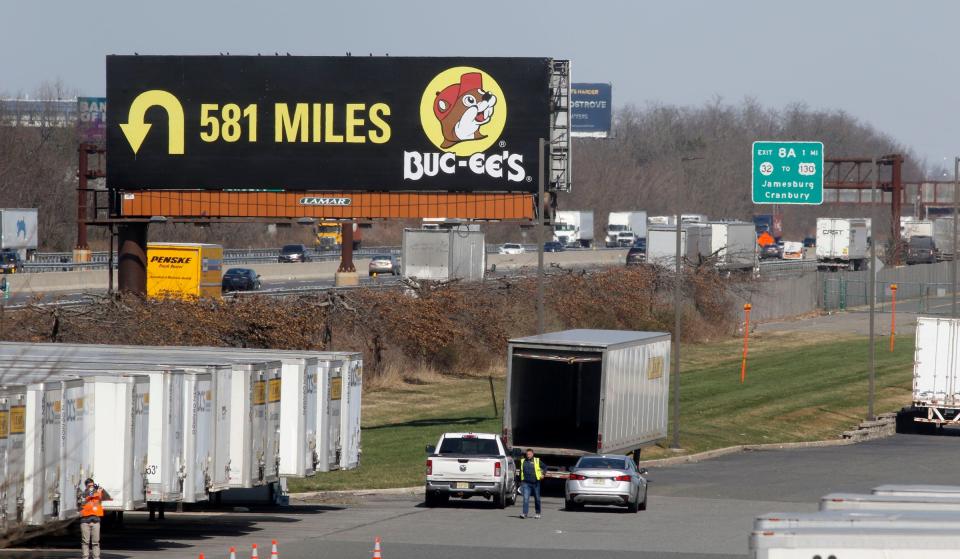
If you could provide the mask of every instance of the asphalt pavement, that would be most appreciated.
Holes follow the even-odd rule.
[[[226,558],[229,546],[236,546],[239,558],[249,557],[251,544],[258,543],[261,557],[269,557],[271,538],[279,541],[281,559],[369,559],[376,535],[383,538],[383,559],[580,559],[584,557],[619,559],[721,559],[746,557],[753,517],[768,512],[815,511],[821,495],[835,491],[864,492],[877,485],[888,483],[956,484],[956,475],[950,467],[960,449],[960,439],[951,431],[941,436],[901,435],[848,446],[747,452],[691,464],[651,468],[649,509],[634,515],[621,509],[591,508],[576,512],[565,512],[561,496],[554,491],[544,499],[544,518],[520,520],[519,505],[501,511],[484,502],[471,500],[436,509],[423,508],[419,494],[350,496],[341,503],[295,501],[289,507],[169,513],[163,522],[148,522],[144,513],[127,513],[126,526],[104,529],[104,558],[184,559],[193,557]],[[0,557],[63,558],[77,556],[78,535],[72,532],[33,543],[38,548],[0,551]]]

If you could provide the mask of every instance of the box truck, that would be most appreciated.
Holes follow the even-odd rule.
[[[757,245],[754,225],[746,222],[712,222],[708,224],[711,229],[711,253],[716,259],[716,264],[718,268],[726,270],[743,269],[752,269],[757,263]]]
[[[953,256],[953,218],[952,217],[940,217],[933,220],[933,240],[937,253],[938,260],[952,260]]]
[[[867,261],[868,249],[869,227],[866,219],[860,218],[817,218],[816,250],[817,259],[822,269],[839,268],[845,268],[853,270],[859,270],[864,268]]]
[[[668,333],[630,331],[577,329],[513,339],[508,342],[507,380],[504,410],[503,435],[509,447],[532,448],[551,467],[569,468],[582,455],[596,453],[632,453],[637,460],[641,449],[666,437],[671,338]]]
[[[960,536],[946,524],[943,529],[895,528],[879,528],[875,529],[818,527],[814,528],[793,528],[752,532],[749,539],[751,557],[755,559],[831,558],[838,559],[932,559],[953,557],[960,548]]]
[[[558,242],[568,247],[581,247],[588,248],[592,246],[594,235],[593,210],[581,211],[568,210],[566,211],[557,211],[554,222],[554,231],[553,240]]]
[[[933,237],[933,221],[927,220],[912,220],[901,221],[901,237],[907,241],[914,236],[924,236]]]
[[[483,232],[457,229],[405,229],[402,236],[401,272],[403,277],[427,280],[447,281],[453,279],[461,279],[469,281],[479,281],[483,279],[486,265],[485,236]]]
[[[605,239],[605,246],[609,248],[616,247],[631,247],[637,239],[645,239],[647,235],[647,215],[645,211],[631,211],[629,212],[613,212],[609,213]]]
[[[683,260],[682,264],[696,264],[713,252],[712,228],[708,226],[690,223],[681,225],[681,256]],[[676,226],[653,226],[648,229],[647,236],[647,262],[673,269],[675,265],[676,255]]]
[[[17,252],[22,260],[32,260],[38,248],[38,210],[34,208],[1,208],[0,213],[0,250]]]
[[[199,297],[212,298],[221,297],[221,290],[223,259],[223,249],[221,245],[194,243],[147,243],[147,297],[158,298],[194,299]]]

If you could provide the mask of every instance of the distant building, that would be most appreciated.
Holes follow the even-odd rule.
[[[18,126],[29,127],[56,127],[61,128],[76,127],[78,120],[78,103],[77,98],[71,99],[46,100],[18,99],[0,99],[0,126],[14,127]]]

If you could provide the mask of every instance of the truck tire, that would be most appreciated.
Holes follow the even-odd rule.
[[[501,487],[501,490],[499,494],[493,496],[492,501],[495,508],[500,509],[504,509],[506,506],[506,498],[505,489]]]

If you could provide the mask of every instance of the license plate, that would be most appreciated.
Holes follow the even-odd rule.
[[[601,478],[599,479],[588,479],[587,481],[587,485],[600,486],[606,485],[607,481],[607,480]]]
[[[457,489],[469,489],[471,485],[467,482],[456,482],[455,487]]]

